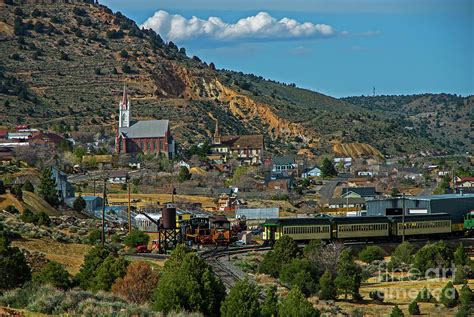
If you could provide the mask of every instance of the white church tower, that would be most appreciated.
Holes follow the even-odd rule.
[[[130,107],[131,105],[127,95],[126,87],[124,85],[123,95],[122,99],[119,104],[119,128],[129,128],[130,126]]]

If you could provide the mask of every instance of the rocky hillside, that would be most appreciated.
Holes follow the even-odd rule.
[[[41,128],[51,128],[57,131],[92,131],[113,134],[117,119],[118,102],[124,83],[128,88],[132,101],[132,118],[137,119],[166,118],[171,119],[172,129],[178,142],[184,147],[204,140],[212,135],[216,117],[224,134],[260,133],[265,135],[268,148],[275,152],[296,151],[303,147],[310,148],[314,153],[331,152],[336,144],[357,144],[370,151],[351,151],[360,155],[385,154],[395,154],[401,151],[413,152],[423,149],[447,150],[457,152],[465,149],[461,146],[441,143],[437,138],[428,138],[416,129],[406,129],[393,112],[375,111],[364,104],[337,99],[314,92],[264,79],[257,76],[225,70],[217,70],[213,63],[201,61],[198,57],[188,57],[184,48],[178,48],[174,43],[164,43],[159,35],[147,30],[140,30],[134,22],[119,13],[114,13],[105,6],[88,3],[94,1],[71,1],[60,5],[54,1],[21,1],[5,0],[0,5],[0,48],[3,54],[0,64],[0,125],[12,125],[28,123]]]

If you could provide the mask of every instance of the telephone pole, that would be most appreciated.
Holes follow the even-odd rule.
[[[103,195],[102,214],[102,225],[101,242],[103,248],[105,245],[105,212],[106,194],[106,179],[104,176],[103,185]]]
[[[132,230],[131,215],[131,205],[130,188],[130,178],[127,173],[127,177],[126,179],[127,183],[128,197],[128,230],[130,234]]]

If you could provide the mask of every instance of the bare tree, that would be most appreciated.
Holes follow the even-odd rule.
[[[336,273],[337,264],[342,251],[345,249],[343,242],[331,242],[326,244],[322,244],[309,251],[306,256],[312,264],[323,272],[329,270],[332,274]]]

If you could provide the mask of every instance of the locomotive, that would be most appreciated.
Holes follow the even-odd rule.
[[[263,225],[264,227],[263,239],[270,244],[277,240],[284,235],[288,235],[295,240],[304,242],[311,240],[349,240],[357,241],[380,240],[400,240],[402,236],[409,237],[443,237],[468,234],[474,232],[474,210],[464,216],[464,223],[459,224],[454,222],[450,214],[442,213],[423,215],[406,215],[403,220],[403,216],[372,216],[350,217],[334,217],[326,215],[319,215],[313,218],[281,218],[267,219]]]

